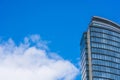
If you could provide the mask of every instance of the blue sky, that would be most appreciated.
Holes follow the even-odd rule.
[[[80,47],[79,45],[82,34],[87,28],[89,23],[92,16],[100,16],[114,21],[118,23],[120,23],[120,9],[119,11],[120,6],[120,2],[119,0],[113,1],[115,0],[0,0],[0,37],[4,39],[12,38],[16,43],[18,43],[26,36],[28,36],[34,34],[39,34],[42,38],[44,40],[50,41],[50,43],[48,45],[51,51],[56,52],[65,59],[66,59],[77,65],[78,61],[78,59],[80,56]],[[78,76],[76,80],[79,80],[80,76]]]

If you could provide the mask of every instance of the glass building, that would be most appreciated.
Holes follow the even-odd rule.
[[[117,24],[111,21],[100,17],[94,16],[91,21],[89,27],[87,31],[83,33],[83,34],[80,45],[81,47],[81,77],[82,79],[80,80],[120,80],[120,25]]]

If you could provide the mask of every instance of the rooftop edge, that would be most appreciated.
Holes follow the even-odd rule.
[[[120,25],[112,21],[105,18],[104,18],[97,16],[93,16],[92,19],[92,21],[98,21],[109,24],[110,25],[114,26],[118,28],[120,28]]]

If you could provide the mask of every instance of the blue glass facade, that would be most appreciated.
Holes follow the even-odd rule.
[[[88,80],[88,65],[87,60],[88,62],[87,57],[87,47],[86,42],[87,44],[86,39],[87,41],[86,34],[87,33],[84,33],[81,41],[81,54],[82,52],[81,57],[81,72],[82,76],[81,76],[83,80]]]
[[[81,41],[81,55],[84,55],[82,56],[81,57],[81,64],[85,64],[83,65],[81,65],[82,79],[83,80],[120,80],[120,26],[115,23],[112,22],[108,20],[98,17],[93,17],[93,18],[86,34],[84,32],[84,35]],[[88,39],[85,35],[90,37],[89,45],[88,43]],[[91,63],[89,63],[90,61],[88,60],[91,60]],[[88,32],[89,30],[89,34],[87,34]],[[87,46],[90,45],[90,47]],[[92,57],[91,58],[91,59],[88,58]],[[91,76],[92,78],[89,77]],[[91,70],[91,74],[90,72]],[[91,50],[88,50],[89,49]],[[84,50],[86,51],[83,51]],[[89,55],[91,56],[88,56]]]

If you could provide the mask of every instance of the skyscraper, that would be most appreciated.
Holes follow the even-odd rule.
[[[80,80],[120,80],[120,25],[117,24],[107,19],[102,18],[100,17],[94,16],[91,21],[89,25],[89,27],[87,31],[83,33],[83,34],[80,45],[81,45],[81,75],[82,79]]]

